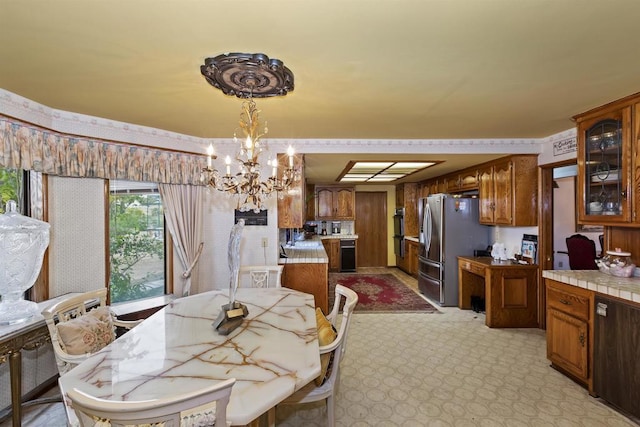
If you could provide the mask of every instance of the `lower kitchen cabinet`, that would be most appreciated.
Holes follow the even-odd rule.
[[[282,286],[314,295],[315,303],[316,307],[320,307],[326,315],[328,312],[328,277],[327,264],[323,263],[289,263],[284,265],[283,273],[281,280]]]
[[[329,271],[334,272],[338,272],[340,269],[340,239],[322,239],[322,243],[327,254],[328,258],[328,267]]]
[[[590,393],[593,394],[593,367],[592,358],[594,298],[594,292],[581,288],[564,284],[550,279],[545,279],[547,304],[547,357],[554,367],[586,386]]]
[[[406,250],[408,261],[408,273],[413,277],[417,278],[418,274],[418,265],[419,243],[412,241],[407,241]]]
[[[411,240],[404,239],[403,243],[404,245],[404,257],[396,256],[396,266],[406,273],[414,277],[418,278],[418,263],[419,243]]]

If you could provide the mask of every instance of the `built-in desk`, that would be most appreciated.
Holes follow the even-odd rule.
[[[471,295],[484,297],[486,310],[486,326],[491,327],[538,327],[537,312],[537,297],[538,293],[537,278],[538,265],[520,264],[509,261],[499,261],[489,257],[458,257],[458,286],[459,292],[458,303],[459,309],[471,309]]]

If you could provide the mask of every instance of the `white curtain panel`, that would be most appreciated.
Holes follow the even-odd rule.
[[[202,186],[159,184],[159,189],[165,214],[166,223],[174,243],[174,247],[184,271],[181,276],[183,281],[182,295],[187,296],[191,294],[191,286],[193,282],[197,283],[197,278],[194,269],[199,259],[204,244],[203,239],[203,209],[206,189]]]

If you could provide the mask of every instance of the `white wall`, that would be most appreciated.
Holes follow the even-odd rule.
[[[202,292],[214,289],[225,289],[229,288],[228,245],[230,232],[234,222],[234,210],[236,206],[236,200],[214,190],[209,192],[204,215],[204,238],[205,244],[198,268],[198,283],[192,283],[192,293]],[[268,226],[244,226],[240,245],[241,265],[254,265],[277,264],[278,251],[277,202],[276,197],[270,197],[266,204],[268,212],[267,217]],[[263,249],[262,244],[263,237],[267,239],[268,246]],[[179,282],[175,282],[177,286]]]

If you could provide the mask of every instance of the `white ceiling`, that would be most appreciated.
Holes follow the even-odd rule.
[[[84,0],[0,0],[0,87],[49,107],[206,138],[230,138],[237,125],[241,101],[210,86],[199,72],[205,58],[228,52],[264,53],[285,63],[295,75],[295,89],[285,97],[256,100],[264,118],[269,122],[269,138],[359,140],[525,138],[542,138],[571,128],[574,115],[640,90],[640,37],[637,32],[640,4],[638,0],[325,0],[321,2],[285,0]],[[307,157],[312,171],[322,164],[334,166],[330,173],[337,176],[348,160],[362,160],[347,154],[336,158]],[[463,166],[486,159],[475,156],[426,155],[419,158],[457,162]],[[381,156],[401,158],[390,153]]]

